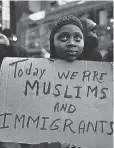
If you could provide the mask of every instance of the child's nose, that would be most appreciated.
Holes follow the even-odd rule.
[[[76,46],[76,43],[74,38],[72,37],[69,39],[68,46]]]

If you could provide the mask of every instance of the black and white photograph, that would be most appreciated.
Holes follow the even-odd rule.
[[[1,0],[0,3],[0,148],[114,148],[113,140],[114,141],[113,135],[114,123],[113,107],[114,103],[113,98],[113,47],[114,40],[113,35],[114,20],[113,15],[113,0],[62,0],[33,0],[24,1],[20,0]]]

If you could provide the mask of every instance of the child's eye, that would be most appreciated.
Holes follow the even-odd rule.
[[[81,36],[75,36],[75,40],[78,42],[80,42],[82,38]]]
[[[58,39],[61,39],[59,40],[63,42],[67,41],[68,37],[66,36],[62,36]]]

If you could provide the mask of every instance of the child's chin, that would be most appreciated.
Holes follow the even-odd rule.
[[[71,62],[75,61],[76,59],[76,57],[70,57],[66,59],[66,61]]]

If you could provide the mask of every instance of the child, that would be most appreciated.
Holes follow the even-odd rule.
[[[55,22],[52,28],[51,34],[50,37],[50,58],[62,59],[67,61],[82,60],[82,56],[84,44],[83,27],[79,19],[72,15],[67,15],[69,16],[63,16],[56,21]]]

